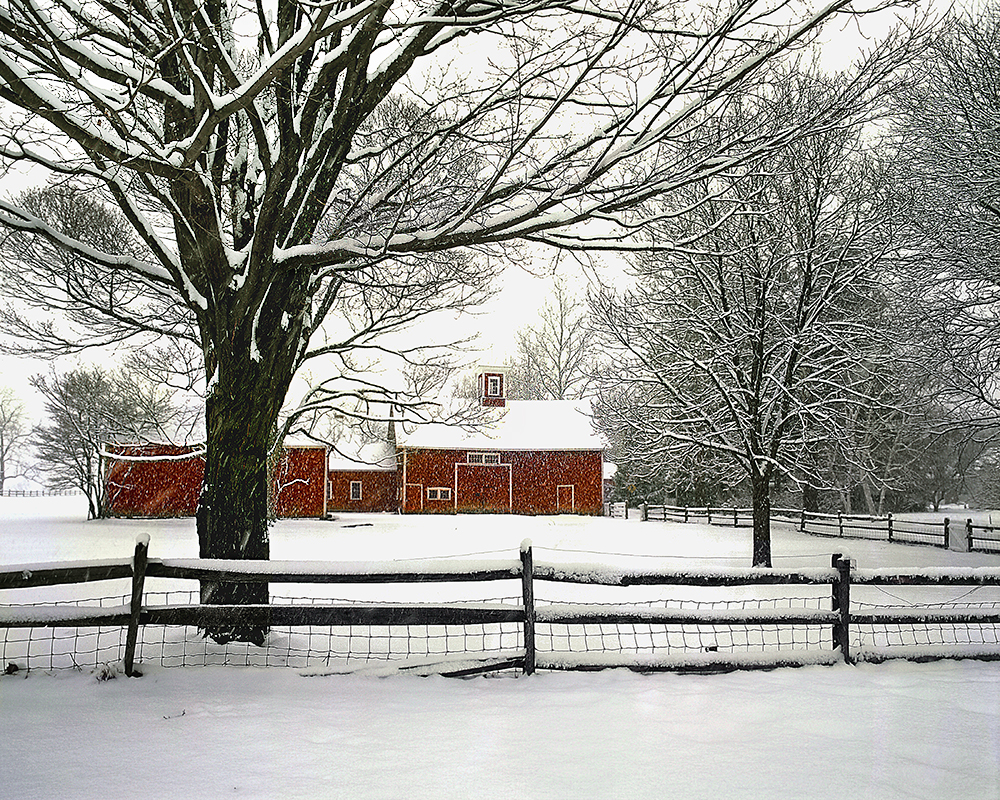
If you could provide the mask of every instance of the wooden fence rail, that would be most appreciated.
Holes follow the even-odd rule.
[[[988,525],[975,524],[971,518],[966,521],[965,531],[968,541],[968,549],[971,551],[975,550],[987,552],[1000,552],[1000,527]]]
[[[841,513],[827,514],[794,509],[773,508],[770,520],[797,524],[800,531],[814,535],[843,538],[857,538],[881,540],[898,543],[931,545],[947,549],[955,542],[954,537],[965,535],[967,549],[985,552],[1000,552],[1000,526],[974,524],[973,519],[967,519],[962,527],[946,516],[941,522],[929,522],[899,519],[890,513],[884,516],[850,515]],[[752,527],[752,509],[735,507],[686,507],[644,504],[639,506],[638,512],[642,520],[697,522],[733,527]],[[626,511],[615,516],[627,516]]]
[[[69,605],[0,606],[0,628],[123,626],[126,630],[124,665],[127,676],[141,675],[134,660],[140,627],[148,625],[202,627],[220,625],[355,626],[465,625],[514,622],[523,626],[523,654],[453,674],[517,667],[529,675],[538,667],[553,669],[592,669],[619,665],[641,670],[722,669],[879,660],[906,656],[905,646],[852,654],[851,633],[856,626],[954,625],[1000,625],[1000,602],[989,608],[910,607],[852,611],[851,586],[1000,586],[1000,568],[932,570],[924,574],[889,570],[861,570],[835,553],[830,567],[789,570],[764,568],[688,569],[677,571],[630,569],[599,562],[565,564],[536,562],[530,540],[522,543],[519,559],[497,559],[494,565],[471,568],[458,562],[422,561],[401,570],[397,564],[360,564],[266,561],[148,560],[148,537],[139,536],[132,561],[12,567],[0,572],[0,589],[28,588],[131,577],[132,587],[129,604],[104,608]],[[454,582],[520,580],[522,604],[466,602],[431,604],[336,603],[307,605],[150,605],[143,603],[145,579],[151,576],[233,582],[350,583]],[[758,653],[714,652],[679,655],[537,652],[539,624],[563,626],[594,625],[703,626],[808,626],[830,629],[832,646]],[[716,587],[828,585],[829,608],[794,607],[674,608],[629,604],[537,603],[535,588],[537,581],[613,587],[652,586]],[[968,657],[1000,659],[1000,645],[967,648]]]

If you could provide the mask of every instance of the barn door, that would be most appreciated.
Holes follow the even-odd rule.
[[[512,492],[511,465],[487,465],[458,463],[456,467],[456,511],[468,513],[510,513],[512,509]]]
[[[573,513],[575,510],[575,485],[559,485],[557,488],[557,513]]]
[[[423,486],[420,484],[407,483],[405,486],[405,491],[403,509],[404,513],[420,513],[423,509]]]

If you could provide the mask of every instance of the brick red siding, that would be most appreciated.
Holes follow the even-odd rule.
[[[320,447],[286,447],[284,454],[275,472],[275,481],[277,492],[275,501],[277,516],[283,518],[321,518],[327,513],[326,496],[327,449]]]
[[[204,473],[204,457],[197,456],[188,459],[165,461],[144,461],[116,460],[107,462],[105,482],[109,513],[117,517],[175,517],[194,516]],[[167,445],[150,445],[138,447],[107,447],[107,451],[129,456],[176,456],[193,452],[201,448]]]
[[[394,512],[399,508],[397,471],[392,470],[338,470],[329,470],[328,509],[333,512]],[[354,481],[361,482],[361,500],[351,500],[350,484]]]
[[[602,510],[602,451],[499,451],[500,465],[467,464],[467,450],[407,449],[405,462],[406,500],[405,512],[445,512],[470,511],[512,512],[518,514],[552,514],[571,511],[580,514],[599,515]],[[452,496],[448,501],[427,499],[427,490],[430,486],[451,488]],[[564,505],[569,498],[571,507],[559,508],[559,486],[574,487],[563,491]],[[423,508],[417,508],[416,497],[422,497]]]
[[[108,460],[106,467],[106,485],[109,513],[117,517],[181,517],[194,516],[204,474],[204,459],[199,457],[180,460],[152,461]],[[288,447],[276,471],[276,512],[279,517],[321,517],[325,515],[326,469],[327,451],[318,447]],[[168,445],[109,446],[107,451],[129,456],[151,457],[189,453],[200,448]]]

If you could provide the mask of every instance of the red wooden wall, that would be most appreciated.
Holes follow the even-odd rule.
[[[398,473],[394,470],[342,470],[338,469],[329,471],[328,509],[332,512],[394,512],[399,508],[398,491]],[[361,482],[361,500],[351,500],[350,485],[353,481]]]
[[[136,461],[128,460],[110,460],[106,462],[105,489],[110,515],[120,517],[173,517],[194,516],[204,473],[204,457],[196,456],[180,460]],[[110,453],[118,453],[128,457],[178,456],[201,450],[197,447],[167,445],[109,446],[105,449]]]
[[[325,447],[299,447],[291,446],[285,448],[283,456],[275,471],[276,505],[276,516],[283,518],[323,517],[327,514],[326,497],[327,451]]]
[[[181,517],[194,516],[204,474],[204,459],[199,456],[178,460],[131,461],[107,459],[105,482],[109,513],[118,517]],[[276,512],[279,517],[323,517],[326,513],[326,449],[321,447],[291,447],[285,447],[285,453],[276,470]],[[201,449],[193,446],[153,445],[109,446],[106,451],[134,457],[177,456]]]
[[[404,512],[451,513],[455,511],[539,514],[573,513],[596,515],[602,513],[603,499],[602,453],[598,451],[499,451],[499,464],[468,464],[466,450],[413,449],[406,451]],[[427,488],[449,488],[452,496],[446,500],[428,498]]]

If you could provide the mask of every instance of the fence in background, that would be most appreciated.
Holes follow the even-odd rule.
[[[627,502],[618,502],[614,503],[605,503],[605,516],[616,518],[621,518],[628,519],[629,513]]]
[[[80,489],[53,489],[51,490],[4,490],[0,492],[0,496],[5,497],[35,497],[58,496],[74,496],[84,494]]]
[[[844,538],[859,538],[901,543],[930,545],[948,549],[954,542],[953,537],[964,536],[967,549],[1000,553],[1000,527],[975,524],[972,519],[962,521],[945,518],[940,522],[926,522],[895,518],[891,513],[881,517],[861,515],[824,514],[795,509],[771,509],[771,520],[795,524],[801,532],[815,535]],[[684,507],[661,505],[642,505],[636,511],[641,519],[686,522],[698,522],[735,527],[752,527],[752,509],[733,507]]]
[[[966,657],[1000,659],[1000,599],[971,602],[966,596],[1000,584],[1000,568],[934,570],[923,573],[855,569],[849,560],[834,554],[830,567],[795,569],[640,569],[598,561],[581,563],[537,562],[531,543],[522,544],[521,557],[471,565],[453,561],[365,564],[146,559],[147,541],[140,538],[132,560],[80,564],[15,567],[0,572],[0,589],[32,588],[124,578],[131,580],[132,592],[115,603],[37,603],[0,606],[4,661],[25,670],[123,661],[126,674],[137,675],[140,662],[157,662],[165,666],[226,663],[296,666],[311,670],[350,671],[352,661],[382,661],[390,670],[461,675],[512,669],[595,669],[620,665],[636,670],[721,670],[909,658]],[[196,594],[145,592],[146,577],[238,582],[350,584],[517,582],[520,594],[494,601],[408,604],[311,599],[252,606],[218,606],[192,602]],[[963,601],[882,605],[852,595],[852,589],[884,591],[886,586],[962,587]],[[199,625],[264,625],[272,628],[267,646],[211,644],[200,637]],[[618,602],[557,602],[536,597],[538,588],[550,583],[623,589]],[[754,598],[711,600],[691,599],[691,588],[753,587]],[[674,599],[634,602],[628,597],[628,587],[673,587]]]

